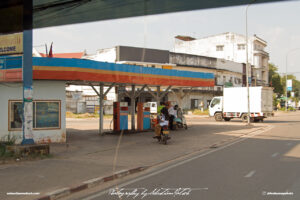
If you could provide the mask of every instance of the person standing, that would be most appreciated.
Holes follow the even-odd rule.
[[[174,130],[173,123],[175,118],[177,118],[177,112],[175,108],[174,110],[174,108],[171,104],[168,110],[169,116],[169,124],[170,130]]]

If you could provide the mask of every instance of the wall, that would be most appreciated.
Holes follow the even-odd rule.
[[[220,34],[190,41],[183,41],[175,38],[175,46],[173,50],[174,52],[198,55],[212,57],[221,58],[226,60],[226,62],[233,61],[239,63],[246,63],[246,49],[239,49],[238,46],[242,44],[246,44],[245,37],[246,36],[234,33],[227,32],[229,33]],[[264,84],[268,84],[268,80],[267,75],[268,71],[267,68],[269,57],[268,53],[264,51],[267,43],[255,35],[248,38],[248,62],[255,67],[258,68],[258,78],[260,83]],[[217,51],[215,47],[219,45],[224,45],[223,51]],[[234,65],[230,65],[232,66],[230,70],[232,71]],[[264,76],[261,75],[264,70]]]
[[[246,54],[245,50],[238,50],[238,44],[245,44],[245,36],[239,34],[231,33],[223,33],[225,34],[220,34],[212,36],[201,38],[196,40],[183,42],[176,39],[175,42],[174,52],[187,53],[205,56],[220,58],[236,62],[245,63],[246,58]],[[250,55],[253,55],[253,50],[252,52],[253,46],[249,36],[248,45],[249,56]],[[224,45],[223,51],[216,51],[216,45]],[[252,56],[249,57],[249,62],[253,64],[252,61]]]
[[[34,90],[33,99],[36,100],[61,100],[61,129],[51,130],[33,130],[34,138],[35,143],[66,142],[66,127],[65,114],[66,110],[65,95],[65,82],[61,81],[39,81],[35,80],[33,83],[33,92]],[[4,137],[8,135],[15,136],[19,139],[17,141],[19,144],[22,140],[22,131],[8,131],[8,116],[9,100],[22,100],[22,92],[23,88],[21,83],[0,83],[0,101],[1,105],[0,120],[0,138]]]
[[[199,68],[215,68],[215,67],[217,63],[217,59],[215,58],[208,57],[196,55],[186,54],[182,53],[178,53],[170,52],[170,63],[185,66],[191,66]]]
[[[116,62],[116,48],[114,47],[112,48],[110,48],[97,50],[96,54],[92,55],[85,56],[82,58],[87,59],[88,59],[96,61],[108,62],[112,62],[112,63]]]
[[[143,62],[162,63],[169,63],[169,51],[165,50],[163,50],[144,48],[130,47],[124,46],[117,46],[117,57],[116,61],[138,61]]]
[[[194,99],[198,99],[198,103],[199,105],[202,100],[204,104],[204,109],[207,109],[208,107],[208,103],[207,101],[212,99],[215,96],[213,92],[195,91],[194,93],[194,91],[189,94],[185,95],[185,97],[181,100],[180,101],[179,94],[180,94],[179,92],[173,93],[175,92],[169,93],[168,94],[168,101],[174,101],[183,109],[191,109],[191,100]],[[201,108],[199,107],[198,107],[199,109]]]

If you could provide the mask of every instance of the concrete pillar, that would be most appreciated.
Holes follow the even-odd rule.
[[[135,85],[132,85],[131,100],[131,130],[135,130]]]
[[[161,102],[160,95],[160,86],[157,86],[156,100],[157,102],[157,109],[160,105],[160,100]]]
[[[32,46],[33,34],[32,30],[33,18],[33,0],[27,0],[29,1],[24,1],[23,10],[23,67],[23,114],[22,112],[23,118],[23,138],[21,144],[23,145],[30,144],[34,144],[33,135],[33,90],[32,83],[33,85],[32,64]]]
[[[104,104],[103,102],[104,98],[104,87],[103,83],[100,83],[100,88],[99,103],[99,134],[102,135],[103,135],[103,122],[104,106],[103,108]]]

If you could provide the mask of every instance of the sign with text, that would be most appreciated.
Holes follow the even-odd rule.
[[[17,34],[1,35],[0,36],[0,55],[4,55],[19,54],[23,53],[23,33],[15,33]]]
[[[287,82],[287,91],[292,91],[292,79],[288,79]]]

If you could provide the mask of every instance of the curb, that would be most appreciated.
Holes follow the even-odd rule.
[[[81,184],[73,187],[68,187],[59,189],[55,191],[48,193],[44,196],[36,199],[37,200],[55,200],[83,190],[94,187],[103,183],[127,176],[128,175],[143,171],[149,168],[148,166],[144,167],[140,167],[134,168],[127,170],[122,170],[117,172],[112,175],[104,177],[99,177],[95,178],[85,181]]]

